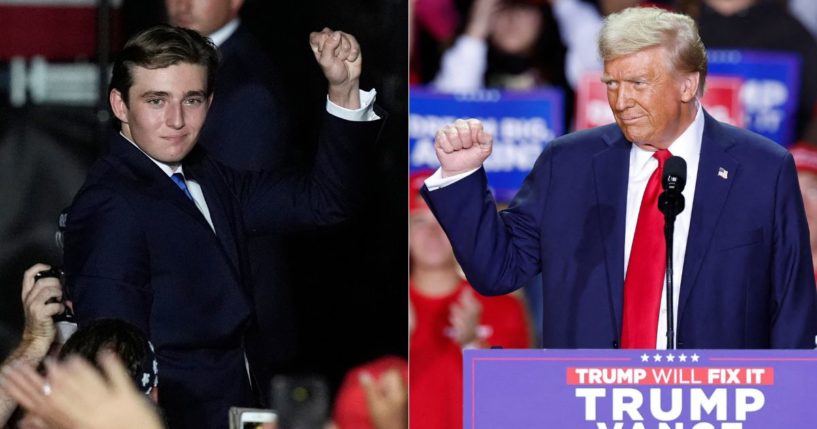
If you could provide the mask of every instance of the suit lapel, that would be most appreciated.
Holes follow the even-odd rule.
[[[697,277],[708,251],[723,208],[734,180],[734,175],[738,174],[739,163],[727,153],[728,148],[735,143],[722,133],[722,125],[704,112],[705,120],[694,200],[685,256],[682,285],[680,292],[678,314],[679,322],[684,313],[685,306],[697,282]],[[721,168],[727,172],[726,179],[720,174]]]
[[[157,198],[169,202],[190,216],[196,221],[209,229],[209,225],[204,217],[192,201],[190,201],[181,189],[156,165],[143,153],[121,135],[117,135],[111,146],[111,151],[143,186],[143,190]]]
[[[602,136],[607,143],[608,147],[593,156],[593,166],[597,203],[596,211],[601,229],[600,238],[604,244],[609,293],[610,300],[615,320],[616,336],[620,325],[622,309],[624,272],[624,243],[626,211],[626,204],[629,164],[629,155],[631,144],[625,140],[620,132],[609,132]]]
[[[239,257],[237,247],[237,241],[232,227],[233,223],[229,220],[236,218],[237,214],[233,213],[231,218],[230,208],[227,203],[229,200],[230,196],[225,194],[224,186],[219,186],[211,174],[207,174],[207,167],[202,165],[198,158],[200,157],[190,157],[196,160],[192,162],[185,161],[185,168],[200,185],[205,198],[216,235],[221,246],[236,271],[239,272]]]

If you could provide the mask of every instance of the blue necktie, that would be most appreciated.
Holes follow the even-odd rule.
[[[182,173],[175,173],[170,177],[174,182],[184,193],[191,201],[195,201],[194,200],[185,182],[184,177]]]

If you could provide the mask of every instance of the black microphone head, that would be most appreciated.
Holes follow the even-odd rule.
[[[678,156],[673,156],[665,161],[662,179],[662,185],[665,190],[680,192],[684,190],[687,176],[687,169],[685,160]]]

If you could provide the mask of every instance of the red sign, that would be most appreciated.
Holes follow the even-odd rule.
[[[28,57],[42,56],[50,60],[61,60],[69,61],[92,58],[96,55],[96,32],[97,6],[95,0],[0,0],[0,60],[7,60],[16,56]],[[121,1],[112,0],[111,18],[112,46],[118,48],[121,44]]]

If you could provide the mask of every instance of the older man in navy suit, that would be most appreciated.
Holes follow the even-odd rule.
[[[477,120],[460,120],[438,132],[436,143],[441,169],[426,181],[425,197],[448,234],[470,283],[483,294],[508,293],[541,271],[544,300],[543,346],[551,348],[665,348],[671,339],[681,348],[812,348],[817,330],[817,305],[807,226],[792,158],[785,149],[764,138],[716,121],[702,109],[699,98],[703,91],[707,64],[705,50],[691,18],[653,8],[632,8],[606,18],[598,46],[605,66],[602,79],[617,123],[557,138],[547,146],[509,209],[496,214],[481,165],[491,152],[492,139]],[[676,218],[672,254],[675,262],[673,307],[675,336],[667,336],[664,220],[657,207],[664,161],[673,155],[684,158],[689,168],[685,190],[686,209]]]
[[[155,345],[161,373],[160,402],[171,428],[225,428],[229,406],[256,406],[258,389],[265,389],[254,378],[253,333],[258,329],[249,277],[246,237],[249,231],[283,231],[337,222],[349,216],[361,194],[360,166],[367,145],[375,140],[382,121],[373,110],[374,91],[360,92],[359,84],[362,62],[359,46],[351,35],[327,29],[310,35],[310,45],[328,82],[328,103],[314,169],[297,175],[274,172],[252,173],[236,171],[210,158],[197,143],[211,101],[217,58],[214,45],[195,31],[166,26],[149,29],[129,40],[114,65],[109,98],[114,114],[121,124],[121,133],[111,143],[111,152],[96,162],[70,208],[65,236],[65,271],[80,322],[106,317],[125,319],[144,330]]]

